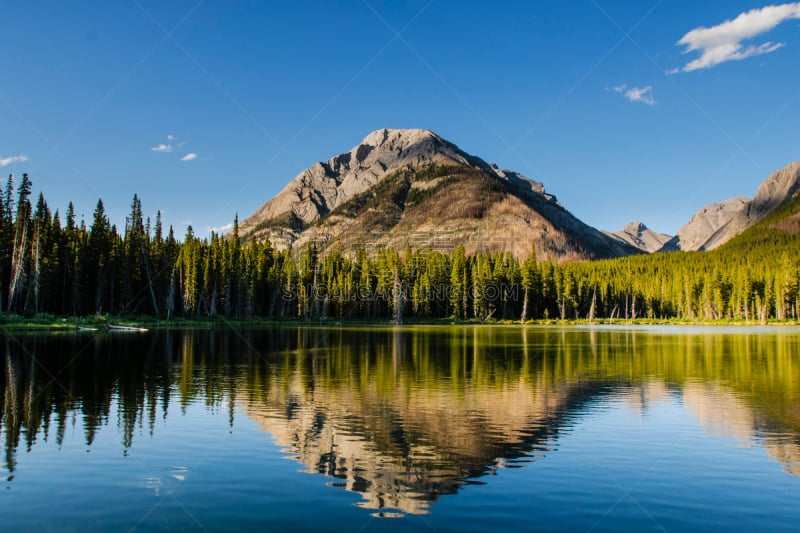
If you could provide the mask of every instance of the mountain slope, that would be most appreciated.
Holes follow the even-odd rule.
[[[623,229],[613,233],[609,232],[603,231],[606,235],[631,245],[646,253],[651,253],[659,250],[669,241],[674,238],[666,234],[656,232],[648,228],[641,222],[634,222],[626,225]]]
[[[720,246],[765,218],[777,207],[792,197],[795,192],[800,191],[800,162],[795,162],[774,173],[759,186],[753,199],[742,197],[732,198],[719,203],[710,204],[697,212],[687,224],[680,229],[675,237],[664,245],[662,251],[679,250],[693,251],[698,250],[710,250]]]
[[[313,241],[320,247],[339,246],[345,249],[407,246],[449,251],[462,244],[468,254],[480,251],[508,251],[519,257],[526,257],[534,246],[540,259],[548,258],[557,261],[613,257],[640,252],[633,246],[604,234],[580,221],[563,208],[552,195],[546,193],[542,184],[511,171],[504,171],[462,151],[456,146],[428,130],[383,129],[372,133],[350,151],[314,165],[297,176],[279,193],[240,225],[239,232],[243,239],[268,239],[279,247],[299,247]]]
[[[796,190],[791,196],[782,203],[776,206],[762,219],[733,238],[720,247],[720,250],[737,251],[749,256],[753,249],[779,251],[785,250],[792,251],[792,255],[796,256],[796,251],[800,242],[800,190]]]

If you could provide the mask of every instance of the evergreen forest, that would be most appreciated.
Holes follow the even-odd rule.
[[[483,253],[467,256],[461,246],[448,253],[415,249],[318,249],[313,243],[300,250],[278,250],[268,242],[243,242],[238,236],[238,219],[230,234],[196,238],[190,225],[181,238],[162,226],[160,211],[153,220],[144,215],[140,198],[135,194],[123,226],[112,225],[100,199],[88,225],[78,220],[71,202],[63,215],[52,211],[41,193],[33,204],[30,179],[25,173],[18,185],[11,176],[0,193],[0,312],[4,315],[83,317],[93,315],[146,315],[168,319],[175,317],[204,317],[333,320],[356,319],[400,322],[411,319],[508,320],[636,319],[709,321],[726,319],[765,323],[769,320],[797,320],[800,309],[800,196],[796,195],[762,221],[716,250],[700,252],[673,252],[631,256],[618,259],[557,264],[547,260],[537,260],[535,249],[522,261],[507,253]]]

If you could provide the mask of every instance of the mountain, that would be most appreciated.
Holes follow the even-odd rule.
[[[767,217],[770,213],[800,190],[800,162],[795,162],[774,173],[759,186],[752,201],[745,197],[732,198],[719,203],[713,203],[699,210],[686,225],[679,229],[676,236],[664,245],[662,251],[679,250],[710,250],[720,246]]]
[[[790,257],[797,255],[794,251],[798,249],[800,233],[800,190],[793,193],[791,198],[775,207],[759,221],[734,237],[718,249],[733,254],[740,253],[752,259],[753,250],[771,250],[780,255],[783,250],[787,250]]]
[[[634,222],[626,225],[623,229],[613,233],[602,231],[607,235],[633,246],[646,253],[652,253],[661,249],[673,236],[656,232],[648,228],[642,222]]]
[[[427,129],[382,129],[371,133],[350,151],[314,165],[298,174],[282,191],[239,225],[239,234],[243,240],[268,240],[279,248],[298,248],[315,241],[319,249],[337,245],[345,249],[407,246],[449,251],[462,244],[468,254],[480,251],[508,251],[519,257],[526,257],[534,245],[538,258],[558,261],[607,258],[640,253],[634,246],[606,235],[577,219],[538,183],[510,170],[502,170],[464,151]]]
[[[743,197],[734,197],[718,203],[712,203],[696,212],[687,224],[680,228],[674,238],[664,245],[663,251],[680,250],[690,251],[712,249],[726,242],[748,227],[747,215],[750,204],[750,199]]]

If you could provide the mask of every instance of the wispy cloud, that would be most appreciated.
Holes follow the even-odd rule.
[[[744,45],[743,41],[754,38],[773,29],[784,21],[800,18],[800,2],[777,5],[770,5],[741,13],[734,20],[728,20],[710,28],[700,27],[691,30],[680,39],[677,44],[687,47],[684,52],[700,51],[700,57],[688,63],[684,67],[674,69],[670,73],[687,72],[709,68],[728,61],[740,60],[755,56],[773,52],[784,46],[785,43],[764,42],[759,44]]]
[[[642,88],[636,87],[629,89],[625,92],[625,97],[631,102],[640,102],[650,106],[654,106],[657,102],[654,97],[653,94],[652,86],[647,86]]]
[[[173,152],[175,147],[179,149],[185,145],[186,143],[173,134],[166,134],[167,143],[161,143],[150,148],[152,151],[157,152],[168,153]],[[187,162],[192,161],[198,158],[197,152],[190,152],[181,157],[181,161]]]
[[[658,102],[654,99],[652,86],[640,87],[636,86],[629,89],[626,84],[611,87],[614,92],[622,94],[631,102],[640,102],[650,106],[654,105]]]
[[[0,167],[4,167],[11,164],[20,162],[24,162],[28,160],[27,156],[23,154],[20,155],[7,157],[8,158],[0,158]]]
[[[207,227],[207,230],[209,233],[212,232],[219,234],[227,233],[229,231],[233,228],[233,223],[230,223],[222,226],[212,227]]]

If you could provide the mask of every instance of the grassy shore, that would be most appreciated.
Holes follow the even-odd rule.
[[[232,327],[254,327],[276,325],[345,326],[394,325],[391,320],[375,320],[330,318],[323,320],[250,318],[251,319],[227,319],[220,317],[202,317],[195,318],[177,317],[169,319],[144,315],[92,315],[84,317],[63,317],[48,315],[29,317],[11,314],[0,314],[0,331],[40,330],[45,331],[71,331],[83,329],[107,330],[111,326],[117,326],[153,329],[208,329]],[[618,319],[596,319],[593,323],[586,319],[577,319],[565,320],[551,319],[529,320],[524,323],[529,326],[552,325],[577,326],[600,325],[706,325],[724,326],[735,325],[747,326],[760,325],[759,322],[729,319],[705,320],[665,319],[638,318],[634,320]],[[521,325],[520,321],[497,319],[481,321],[475,319],[458,321],[450,318],[436,319],[412,319],[404,320],[404,325]],[[800,324],[797,320],[768,320],[767,325],[796,325]]]

